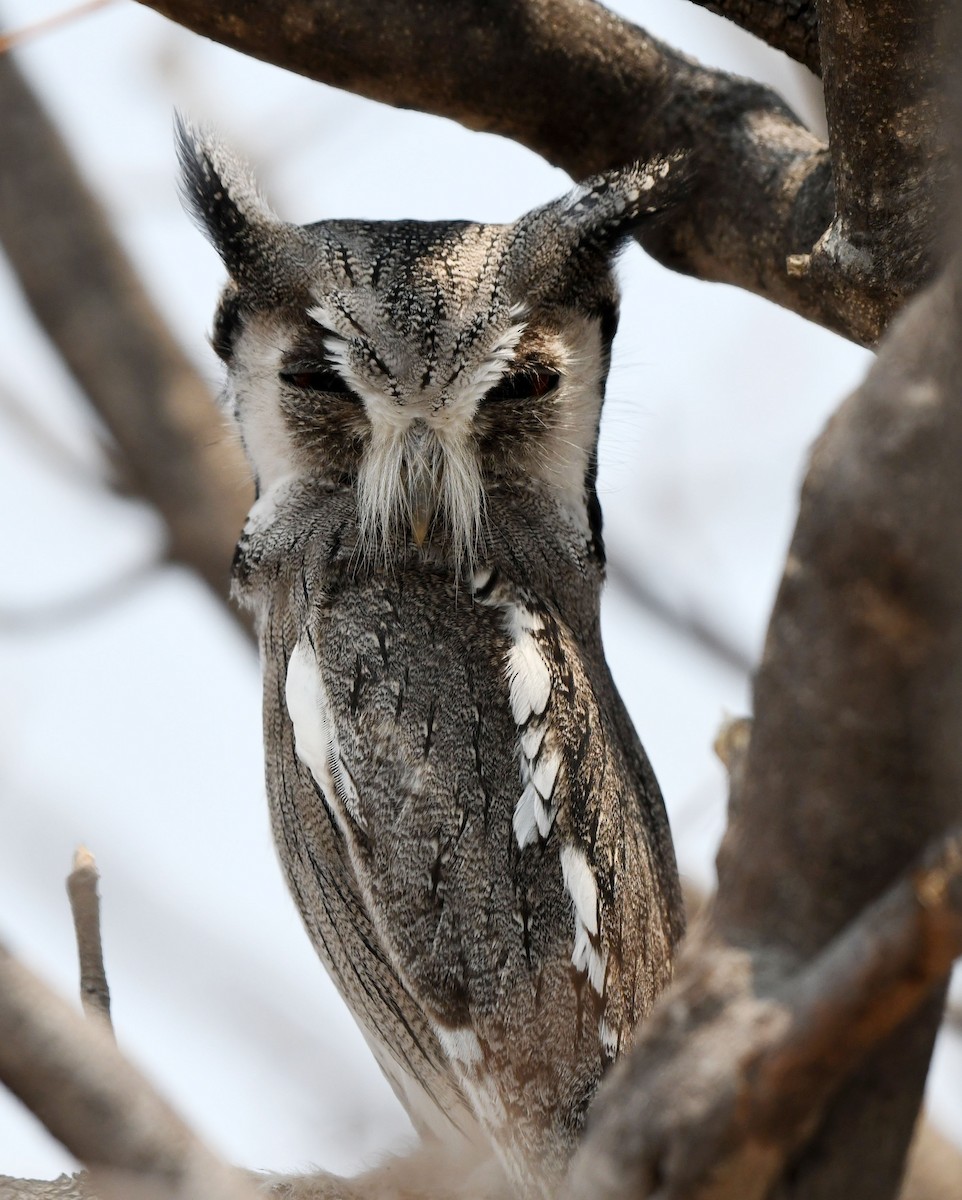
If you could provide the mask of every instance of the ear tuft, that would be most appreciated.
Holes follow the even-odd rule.
[[[615,246],[641,225],[666,213],[689,192],[693,172],[690,154],[677,153],[669,156],[662,156],[601,173],[584,181],[558,203],[564,218],[573,223],[581,238]]]
[[[196,128],[179,114],[175,114],[175,140],[181,171],[181,193],[186,207],[217,251],[232,277],[241,280],[255,271],[261,258],[265,232],[282,224],[262,196],[249,169],[208,131]]]
[[[608,272],[611,261],[625,240],[642,225],[659,220],[689,192],[693,174],[690,155],[681,153],[630,164],[586,179],[565,196],[524,216],[518,223],[515,245],[526,287],[546,297],[566,294],[573,282],[580,287],[587,276]]]

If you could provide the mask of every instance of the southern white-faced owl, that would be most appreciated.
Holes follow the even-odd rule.
[[[267,787],[279,856],[310,936],[414,1124],[425,1136],[490,1141],[524,1194],[553,1194],[602,1075],[667,982],[683,918],[669,829],[655,779],[608,671],[598,625],[604,558],[595,477],[599,421],[618,306],[611,259],[632,229],[666,209],[679,189],[677,163],[664,161],[607,173],[511,224],[331,221],[298,227],[277,218],[232,155],[208,137],[180,128],[185,195],[231,276],[214,321],[213,345],[227,367],[226,393],[254,473],[258,495],[236,552],[234,592],[257,616],[263,664]]]

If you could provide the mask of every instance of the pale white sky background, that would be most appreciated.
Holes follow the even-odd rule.
[[[0,581],[0,934],[63,992],[76,993],[75,953],[63,882],[76,843],[93,848],[103,875],[104,934],[118,1039],[220,1152],[252,1168],[356,1170],[412,1136],[406,1119],[308,945],[275,864],[261,783],[258,663],[227,617],[187,573],[168,567],[94,615],[26,632],[12,617],[71,599],[155,557],[163,534],[150,511],[59,472],[22,435],[0,403],[0,508],[5,546]],[[18,57],[47,101],[161,309],[213,387],[220,374],[205,339],[222,274],[221,265],[178,205],[171,129],[174,107],[217,127],[253,163],[281,215],[303,221],[330,216],[510,219],[568,187],[565,175],[512,143],[333,91],[203,41],[127,0],[30,44]],[[757,656],[790,532],[807,445],[868,364],[868,354],[748,294],[671,275],[632,247],[623,258],[624,307],[603,425],[601,487],[611,558],[677,608],[709,626],[751,661]],[[747,678],[641,608],[623,586],[611,586],[605,604],[608,657],[666,792],[684,872],[708,884],[723,819],[724,777],[709,748],[722,716],[749,711]],[[0,258],[0,394],[28,407],[95,477],[104,465],[100,428],[32,323]],[[811,120],[801,70],[685,0],[628,0],[611,6],[701,60],[772,82]],[[10,1097],[0,1096],[0,1173],[47,1176],[72,1168],[71,1160]],[[962,1038],[943,1037],[930,1087],[933,1116],[962,1142]],[[5,24],[15,28],[63,7],[59,0],[5,0]]]

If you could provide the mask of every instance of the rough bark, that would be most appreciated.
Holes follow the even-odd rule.
[[[883,1200],[896,1194],[940,1015],[947,962],[910,963],[913,950],[926,956],[935,943],[909,934],[900,982],[892,992],[830,983],[859,964],[882,972],[895,962],[891,903],[908,860],[962,819],[962,508],[958,502],[957,467],[962,451],[962,264],[958,260],[894,327],[864,385],[842,406],[815,447],[803,492],[800,514],[755,685],[753,732],[733,768],[730,824],[719,856],[719,889],[702,934],[685,949],[676,982],[642,1035],[639,1047],[601,1099],[594,1125],[574,1171],[571,1195],[584,1198],[656,1193],[663,1198],[726,1195],[833,1200]],[[786,1050],[796,1027],[831,1018],[841,1005],[855,1005],[823,1047],[816,1074]],[[784,1105],[753,1109],[745,1098],[774,1078]],[[909,982],[922,984],[908,1003]]]
[[[681,147],[693,149],[695,177],[690,197],[669,223],[642,240],[647,250],[666,265],[702,278],[745,287],[864,344],[874,343],[894,310],[882,304],[855,305],[849,288],[831,289],[790,266],[809,254],[835,214],[828,150],[770,90],[747,80],[707,70],[589,0],[450,0],[444,4],[413,0],[355,0],[272,0],[263,3],[196,0],[150,0],[149,6],[200,34],[304,75],[394,105],[432,112],[515,139],[576,176]]]
[[[232,550],[249,505],[249,474],[208,389],[159,316],[115,236],[102,209],[82,179],[61,138],[9,53],[0,57],[0,160],[12,168],[0,171],[0,239],[30,307],[67,366],[103,420],[116,443],[122,485],[151,503],[167,524],[170,557],[193,569],[217,596],[226,599]]]
[[[836,215],[808,261],[797,266],[827,289],[840,291],[870,311],[894,311],[929,277],[939,231],[938,207],[944,192],[948,165],[940,111],[945,82],[937,61],[938,38],[946,33],[946,4],[903,5],[894,0],[819,0],[819,28],[826,108],[836,196]]]
[[[731,21],[810,69],[816,75],[822,74],[819,47],[818,7],[815,0],[691,0],[696,4]]]

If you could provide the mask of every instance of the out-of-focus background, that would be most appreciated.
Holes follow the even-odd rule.
[[[75,949],[63,883],[76,844],[91,846],[101,867],[105,948],[118,1040],[217,1149],[250,1168],[358,1170],[412,1137],[409,1124],[312,952],[283,886],[271,842],[262,785],[258,665],[253,650],[219,604],[186,571],[162,565],[163,528],[147,507],[106,491],[105,431],[44,341],[0,256],[0,514],[0,936],[64,993],[76,993]],[[631,246],[620,265],[625,299],[603,423],[600,487],[613,572],[604,609],[607,655],[665,790],[684,874],[708,887],[724,818],[724,775],[710,748],[723,717],[749,712],[749,672],[756,661],[792,526],[806,449],[830,412],[868,366],[867,353],[745,292],[673,276]],[[568,178],[514,143],[334,91],[202,40],[127,0],[115,2],[29,42],[16,55],[51,111],[160,309],[213,389],[219,366],[205,340],[223,269],[178,203],[170,125],[174,107],[217,128],[254,166],[279,213],[300,222],[328,217],[509,219],[565,190]],[[636,0],[610,6],[700,60],[773,84],[810,123],[819,125],[818,101],[801,68],[685,0]],[[0,1094],[0,1173],[43,1176],[74,1168],[70,1157],[9,1097]],[[942,1035],[930,1083],[930,1111],[938,1124],[962,1143],[962,1035]],[[11,30],[61,10],[68,0],[4,0],[2,21]]]

